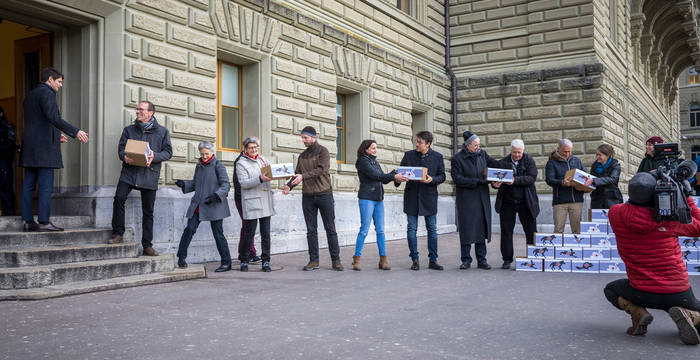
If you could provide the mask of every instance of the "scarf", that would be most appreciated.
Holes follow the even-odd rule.
[[[209,158],[209,159],[205,161],[200,158],[200,163],[203,165],[205,165],[212,161],[214,159],[215,155],[212,154]]]
[[[137,119],[138,120],[135,120],[136,125],[144,132],[151,130],[155,124],[155,117],[152,116],[147,122],[142,122]]]
[[[613,159],[614,158],[610,157],[609,158],[605,164],[600,164],[600,163],[596,161],[596,168],[598,172],[598,173],[602,174],[605,169],[610,165]]]

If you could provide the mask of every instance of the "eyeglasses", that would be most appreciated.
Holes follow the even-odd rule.
[[[251,146],[247,146],[246,149],[251,150],[260,148],[259,147],[259,145],[249,145]]]
[[[150,111],[146,108],[136,108],[136,111],[140,111],[145,112]]]

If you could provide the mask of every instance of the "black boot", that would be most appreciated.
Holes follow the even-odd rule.
[[[410,269],[416,271],[420,270],[420,265],[418,260],[416,259],[412,261],[412,267],[411,265]]]
[[[268,261],[264,261],[262,264],[262,271],[265,272],[270,272],[271,270],[270,263]]]
[[[240,267],[240,271],[243,272],[248,272],[248,263],[246,262],[241,262]]]
[[[215,272],[223,272],[230,271],[232,269],[232,265],[230,264],[224,265],[222,264],[221,266],[216,269],[215,268]]]
[[[443,270],[444,268],[444,267],[436,262],[430,262],[429,265],[429,269],[438,270]]]
[[[178,258],[177,264],[179,268],[183,268],[183,269],[188,267],[188,265],[185,260],[186,259],[180,258]]]

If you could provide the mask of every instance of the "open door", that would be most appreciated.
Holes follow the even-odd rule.
[[[43,68],[51,66],[51,34],[41,35],[14,41],[15,58],[14,56],[15,72],[16,125],[15,123],[17,143],[21,144],[24,125],[23,110],[23,103],[29,91],[33,90],[40,82],[40,73]],[[21,194],[23,175],[23,169],[19,167],[19,160],[17,156],[15,160],[15,213],[20,214]],[[34,199],[34,209],[36,212],[36,193]]]

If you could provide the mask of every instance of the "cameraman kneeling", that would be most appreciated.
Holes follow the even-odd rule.
[[[700,325],[700,302],[695,297],[690,286],[687,271],[681,253],[678,236],[700,236],[700,211],[691,198],[687,200],[693,219],[691,224],[682,224],[678,221],[668,221],[658,222],[654,220],[654,189],[656,185],[656,179],[651,173],[638,173],[629,182],[629,199],[627,203],[613,206],[609,211],[609,220],[616,236],[619,253],[626,266],[627,278],[608,283],[604,290],[606,298],[616,307],[629,313],[632,319],[632,326],[626,332],[631,335],[644,335],[653,318],[646,308],[658,309],[667,311],[678,327],[680,340],[685,344],[694,345],[700,343],[697,329]]]

